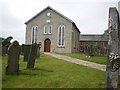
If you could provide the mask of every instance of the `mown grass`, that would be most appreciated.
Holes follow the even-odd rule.
[[[3,56],[2,63],[2,76],[3,74],[2,80],[3,88],[104,88],[105,77],[105,73],[106,72],[102,71],[87,67],[76,64],[62,60],[46,55],[42,54],[41,57],[36,60],[35,66],[35,70],[26,70],[26,64],[28,64],[21,59],[23,58],[21,55],[20,60],[20,71],[18,74],[10,75],[5,75],[4,73],[6,61],[7,56]]]
[[[104,56],[93,56],[89,58],[90,57],[85,57],[88,56],[82,53],[56,53],[56,54],[68,56],[73,58],[77,58],[78,59],[87,61],[92,62],[99,63],[97,64],[102,64],[106,65],[106,60],[108,59]]]

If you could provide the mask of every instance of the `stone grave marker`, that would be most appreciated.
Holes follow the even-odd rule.
[[[38,45],[35,43],[31,45],[30,50],[29,57],[28,58],[27,69],[32,69],[30,70],[34,69],[35,60],[37,57],[37,51]]]
[[[20,48],[19,43],[16,41],[15,41],[9,46],[8,51],[8,60],[5,71],[6,75],[13,74],[14,72],[18,72],[19,70],[19,62]]]
[[[120,90],[120,74],[118,77],[118,87]]]
[[[120,36],[119,21],[119,17],[118,12],[116,8],[110,8],[109,11],[109,35],[108,50],[108,56],[107,60],[106,73],[106,87],[107,89],[112,88],[112,90],[116,89],[118,86],[118,74],[120,73],[118,73],[120,65]]]
[[[28,61],[29,53],[30,53],[30,49],[31,45],[22,45],[22,50],[24,57],[24,61]]]
[[[3,55],[8,53],[8,46],[2,46],[2,55]]]
[[[21,48],[21,55],[24,55],[24,44],[22,44],[20,50]]]
[[[41,57],[40,56],[40,48],[38,44],[37,46],[37,58]]]

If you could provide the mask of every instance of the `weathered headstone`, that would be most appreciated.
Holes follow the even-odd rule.
[[[7,54],[8,50],[8,46],[2,46],[2,55]]]
[[[120,76],[118,76],[118,87],[119,89],[118,90],[120,89]]]
[[[34,69],[35,60],[37,57],[37,51],[38,45],[35,43],[31,45],[29,56],[28,58],[27,69],[32,69],[30,70]]]
[[[37,58],[41,57],[40,56],[40,48],[38,44],[37,46]]]
[[[5,71],[6,75],[7,75],[15,73],[13,72],[18,72],[19,70],[19,62],[20,48],[19,43],[16,41],[15,41],[9,46],[8,51],[8,61],[6,67],[6,71],[5,69],[6,73]]]
[[[21,51],[21,53],[19,54],[24,55],[24,44],[23,43],[20,47]]]
[[[22,50],[24,57],[24,61],[28,61],[29,53],[30,53],[30,49],[31,45],[22,45]]]
[[[113,90],[119,86],[117,86],[118,84],[118,73],[120,65],[120,36],[119,21],[119,17],[118,12],[116,8],[110,8],[109,11],[109,35],[108,50],[108,57],[107,61],[106,74],[106,87],[107,89],[112,88]]]

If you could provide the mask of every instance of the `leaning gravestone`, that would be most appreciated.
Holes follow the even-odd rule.
[[[28,58],[27,69],[32,69],[30,70],[34,69],[35,60],[37,57],[37,51],[38,45],[35,43],[31,45],[29,56]]]
[[[113,90],[118,87],[118,73],[120,65],[120,32],[119,23],[119,19],[118,12],[116,8],[110,8],[109,11],[109,35],[108,50],[108,57],[107,61],[106,74],[106,88],[113,88]]]
[[[7,75],[15,73],[13,72],[18,72],[19,70],[19,62],[20,48],[19,43],[16,41],[15,41],[9,46],[8,51],[8,61],[6,67],[6,71],[5,69],[6,73],[5,71],[6,75]]]

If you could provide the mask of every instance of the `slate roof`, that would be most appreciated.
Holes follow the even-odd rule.
[[[77,27],[75,23],[73,21],[62,14],[60,13],[56,10],[49,6],[45,8],[37,14],[27,21],[24,23],[26,24],[33,20],[35,18],[43,12],[48,9],[50,9],[58,14],[64,18],[72,23],[76,28],[80,33],[80,31]]]
[[[108,34],[81,34],[80,37],[80,41],[108,41],[109,39],[109,38]]]

